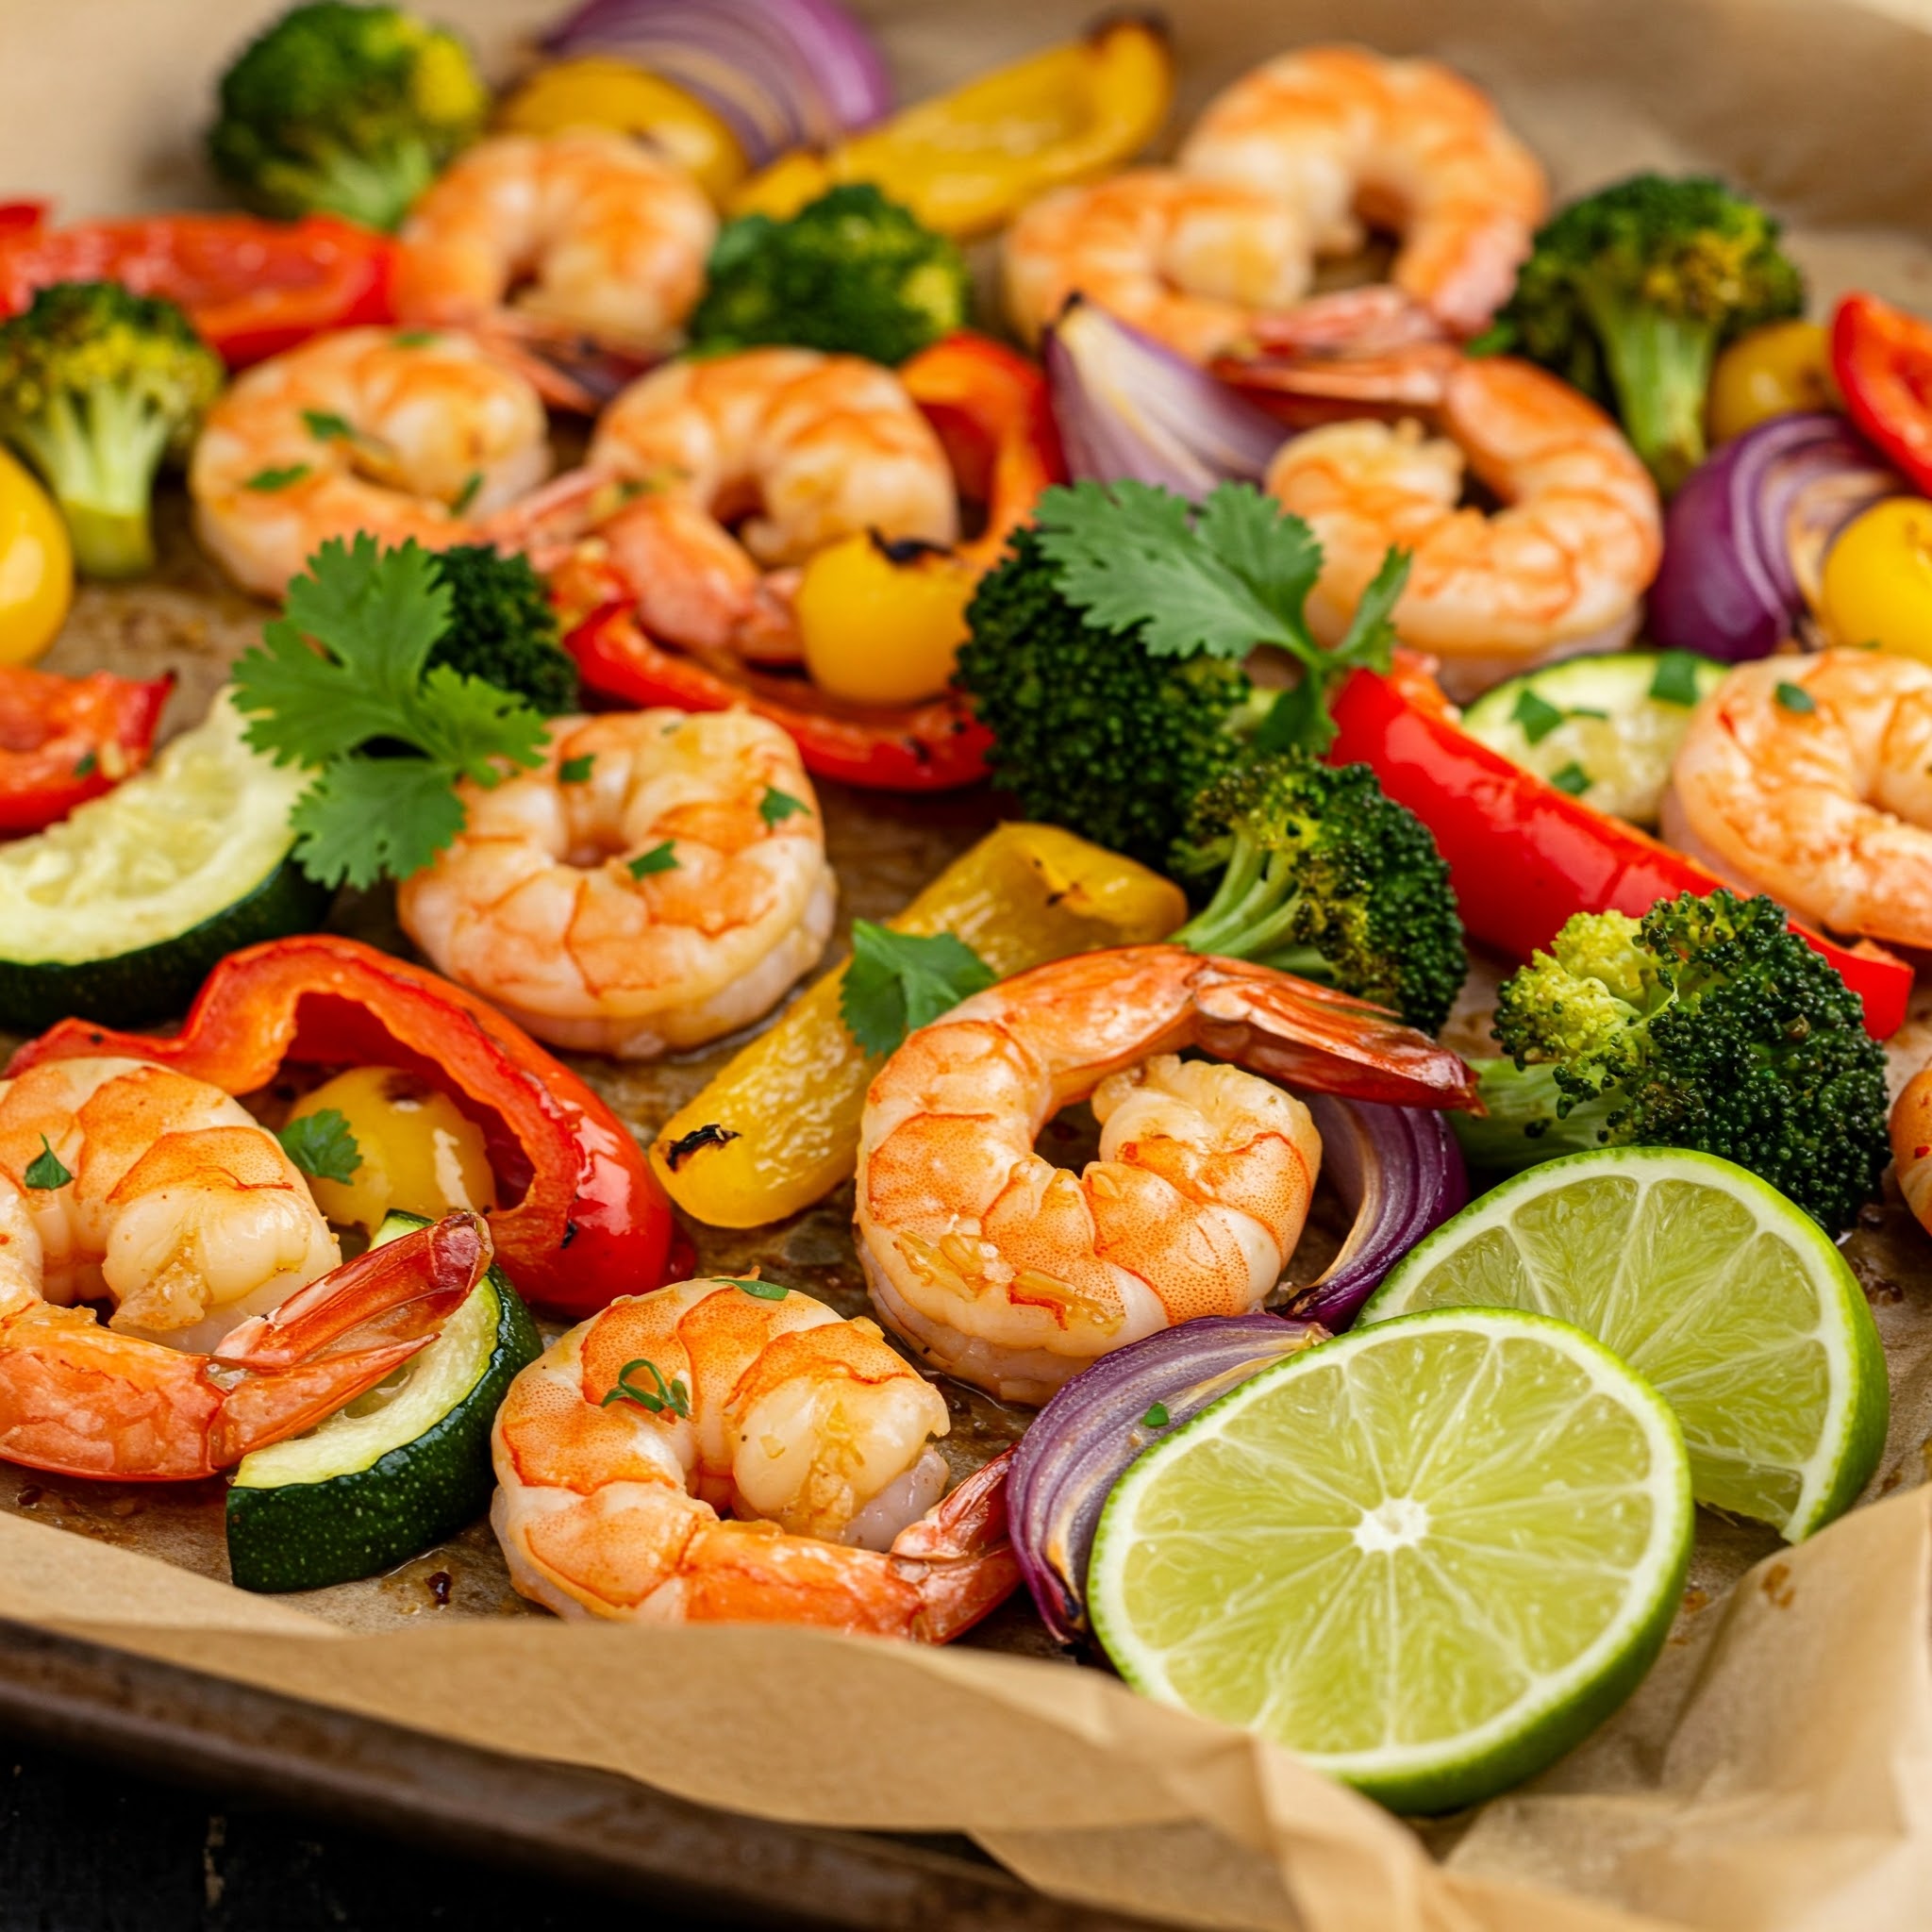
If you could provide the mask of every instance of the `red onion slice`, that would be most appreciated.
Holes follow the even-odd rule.
[[[1070,1644],[1086,1635],[1085,1577],[1097,1521],[1116,1479],[1144,1448],[1280,1357],[1305,1349],[1348,1323],[1400,1256],[1468,1201],[1467,1176],[1458,1146],[1441,1113],[1311,1094],[1305,1096],[1322,1135],[1324,1169],[1356,1219],[1341,1252],[1320,1279],[1295,1294],[1293,1314],[1197,1319],[1108,1354],[1064,1386],[1041,1411],[1015,1451],[1007,1491],[1012,1541],[1039,1613],[1055,1639]]]
[[[1824,552],[1845,524],[1874,501],[1909,490],[1841,417],[1824,412],[1796,412],[1771,419],[1726,444],[1694,471],[1667,509],[1663,559],[1649,595],[1648,631],[1655,642],[1733,661],[1767,656],[1786,639],[1815,598]]]
[[[891,108],[891,82],[881,55],[863,26],[835,0],[591,0],[544,38],[543,48],[558,58],[595,53],[618,56],[654,72],[700,99],[729,125],[755,169],[797,145],[824,145],[882,120]]]
[[[1129,479],[1164,487],[1197,500],[1224,479],[1258,481],[1286,434],[1278,423],[1213,376],[1147,335],[1076,296],[1046,334],[1041,347],[1052,407],[1073,477],[1109,481]]]

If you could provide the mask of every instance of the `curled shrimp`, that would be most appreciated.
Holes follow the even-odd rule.
[[[969,1627],[1013,1590],[1019,1571],[1004,1536],[1003,1463],[991,1464],[941,1501],[948,1469],[931,1442],[950,1428],[946,1401],[864,1321],[847,1321],[808,1295],[770,1285],[701,1278],[619,1301],[564,1336],[514,1380],[493,1425],[492,1447],[499,1486],[491,1516],[518,1591],[559,1614],[654,1622],[750,1621],[812,1624],[850,1632],[944,1641]]]
[[[479,539],[478,521],[522,496],[548,475],[551,459],[543,405],[533,385],[467,337],[365,327],[319,336],[242,374],[209,410],[188,471],[197,535],[206,549],[235,581],[263,596],[278,597],[323,541],[368,532],[391,547],[412,538],[431,549]]]
[[[796,349],[762,349],[670,365],[627,388],[601,417],[578,486],[560,481],[554,503],[536,498],[511,536],[538,556],[544,519],[563,524],[589,513],[598,552],[636,598],[639,618],[648,631],[691,650],[730,649],[756,660],[787,661],[800,655],[790,601],[799,566],[820,548],[859,532],[950,546],[959,528],[955,478],[938,436],[894,374],[860,358]],[[608,481],[614,476],[631,492],[609,510]]]
[[[1354,45],[1324,45],[1293,50],[1261,65],[1224,90],[1203,111],[1181,149],[1177,163],[1184,174],[1255,189],[1294,211],[1322,253],[1349,253],[1361,246],[1364,225],[1394,231],[1401,239],[1391,275],[1394,288],[1453,333],[1466,338],[1484,328],[1507,296],[1547,207],[1547,184],[1539,163],[1504,123],[1487,94],[1446,67],[1430,60],[1391,58]]]
[[[1321,1143],[1306,1107],[1258,1074],[1366,1099],[1438,1107],[1469,1106],[1474,1091],[1462,1061],[1379,1008],[1273,970],[1158,944],[1084,954],[1022,974],[968,1000],[908,1039],[877,1073],[865,1098],[858,1168],[856,1224],[860,1257],[880,1319],[937,1367],[1009,1400],[1040,1402],[1097,1357],[1190,1318],[1252,1312],[1279,1283],[1303,1226],[1319,1169]],[[1102,1126],[1100,1158],[1077,1175],[1034,1152],[1039,1132],[1060,1108],[1090,1097]],[[1239,1065],[1181,1061],[1191,1046]]]
[[[483,994],[530,1032],[555,1044],[638,1058],[709,1041],[762,1016],[821,955],[832,924],[837,893],[814,794],[792,741],[780,727],[742,710],[700,714],[658,709],[553,721],[542,764],[489,789],[461,785],[467,825],[441,857],[398,888],[400,923],[441,972]]]
[[[0,1458],[68,1474],[127,1479],[192,1479],[231,1464],[250,1450],[300,1432],[379,1382],[425,1344],[489,1265],[489,1237],[479,1218],[468,1214],[339,1268],[336,1243],[280,1144],[220,1090],[157,1065],[120,1058],[48,1061],[6,1083],[0,1098]],[[111,1302],[108,1324],[76,1301]]]
[[[1768,892],[1800,918],[1832,929],[1918,947],[1932,945],[1932,666],[1876,651],[1838,649],[1808,658],[1780,657],[1737,665],[1696,710],[1677,754],[1662,810],[1663,836],[1746,891]]]
[[[1367,417],[1324,425],[1288,441],[1271,461],[1265,484],[1286,509],[1307,521],[1324,550],[1324,570],[1307,606],[1310,625],[1325,643],[1340,641],[1391,545],[1411,553],[1407,580],[1392,616],[1401,641],[1441,659],[1441,682],[1453,696],[1467,696],[1544,658],[1626,642],[1661,555],[1661,515],[1655,483],[1614,424],[1596,406],[1557,378],[1524,361],[1430,351],[1353,365],[1347,360],[1310,363],[1306,381],[1318,394],[1341,395],[1356,383],[1362,402],[1423,406],[1440,435],[1429,436],[1413,417],[1391,424]],[[1492,514],[1461,504],[1465,469],[1502,503]]]
[[[1915,1074],[1899,1093],[1890,1113],[1889,1131],[1896,1178],[1906,1204],[1922,1227],[1932,1233],[1932,1064]]]
[[[679,329],[700,295],[718,221],[709,202],[690,174],[632,140],[605,130],[579,128],[546,136],[505,135],[480,142],[461,154],[415,204],[400,236],[391,293],[393,312],[405,324],[479,330],[502,346],[551,350],[568,366],[574,338],[630,358],[633,369],[676,346]],[[589,402],[563,382],[552,400]]]

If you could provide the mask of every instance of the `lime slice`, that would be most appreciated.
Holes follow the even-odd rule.
[[[1688,1444],[1697,1501],[1727,1512],[1769,1523],[1795,1542],[1848,1507],[1871,1475],[1883,1447],[1890,1411],[1886,1369],[1877,1331],[1857,1283],[1833,1243],[1807,1215],[1758,1177],[1717,1157],[1674,1149],[1615,1147],[1554,1159],[1501,1184],[1415,1247],[1389,1276],[1358,1319],[1368,1324],[1424,1308],[1476,1306],[1532,1309],[1574,1323],[1595,1336],[1646,1379],[1674,1409]]]
[[[1694,1522],[1682,1436],[1657,1395],[1579,1329],[1522,1312],[1455,1308],[1358,1330],[1267,1369],[1142,1454],[1115,1487],[1102,1516],[1088,1581],[1094,1628],[1123,1676],[1146,1695],[1266,1736],[1401,1810],[1438,1810],[1478,1801],[1524,1778],[1577,1742],[1630,1692],[1665,1640],[1684,1583]]]

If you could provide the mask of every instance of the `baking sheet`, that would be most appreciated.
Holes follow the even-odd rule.
[[[1665,1657],[1627,1710],[1536,1785],[1476,1814],[1414,1831],[1258,1741],[1133,1699],[1103,1673],[1045,1658],[1036,1624],[1013,1609],[971,1644],[936,1654],[779,1629],[571,1627],[519,1610],[482,1529],[375,1583],[271,1602],[222,1583],[218,1489],[79,1485],[0,1472],[0,1616],[508,1757],[604,1772],[774,1821],[970,1834],[1016,1871],[1063,1897],[1200,1925],[1568,1932],[1649,1925],[1918,1927],[1932,1884],[1932,1668],[1926,1650],[1932,1530],[1923,1447],[1932,1422],[1932,1251],[1895,1204],[1876,1208],[1846,1245],[1885,1332],[1894,1384],[1894,1428],[1868,1506],[1801,1550],[1707,1517],[1685,1607]],[[1453,0],[1279,7],[1192,0],[1176,10],[1186,108],[1255,57],[1295,40],[1340,33],[1451,58],[1491,87],[1569,191],[1641,163],[1711,165],[1767,193],[1802,225],[1795,243],[1826,293],[1853,279],[1932,307],[1932,41],[1921,8],[1805,0]],[[60,8],[0,0],[0,194],[58,190],[70,213],[205,199],[193,142],[213,74],[264,7],[210,0],[68,0]],[[162,585],[86,592],[53,666],[181,672],[175,719],[195,716],[261,613],[212,579],[177,537]],[[826,787],[824,806],[849,915],[891,911],[984,824],[984,800],[877,805]],[[962,13],[947,0],[871,5],[908,93],[1075,25],[1087,8],[1060,0]],[[756,1260],[852,1313],[863,1307],[838,1200],[772,1231],[700,1235],[703,1265],[741,1272]],[[702,1081],[718,1053],[644,1070],[587,1069],[642,1138]],[[496,62],[512,61],[530,9],[519,0],[448,0]],[[966,1391],[949,1391],[962,1460],[1009,1441],[1021,1418]],[[338,919],[371,937],[391,930],[380,898],[342,908]],[[1898,1045],[1901,1068],[1932,1042],[1923,1020]]]

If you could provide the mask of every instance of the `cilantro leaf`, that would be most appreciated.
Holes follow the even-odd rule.
[[[768,827],[774,827],[786,819],[795,814],[809,815],[810,808],[795,797],[774,787],[767,787],[759,805],[760,817]]]
[[[1781,708],[1799,714],[1814,713],[1817,708],[1812,695],[1804,687],[1789,681],[1780,681],[1774,688],[1775,701]]]
[[[1574,797],[1579,797],[1591,789],[1593,780],[1579,763],[1573,760],[1552,774],[1549,781],[1556,789]]]
[[[405,878],[430,863],[464,829],[465,807],[453,790],[449,767],[422,758],[376,758],[352,753],[326,762],[291,811],[290,825],[298,835],[293,854],[309,876],[331,888],[346,884],[364,891],[384,876]]]
[[[42,1133],[42,1152],[27,1164],[23,1175],[24,1184],[29,1189],[46,1191],[56,1190],[70,1184],[75,1177],[54,1152],[48,1137]]]
[[[1531,745],[1536,745],[1564,722],[1565,712],[1543,698],[1530,687],[1525,686],[1520,691],[1510,715]]]
[[[452,788],[462,778],[487,788],[501,782],[504,765],[527,768],[540,762],[548,729],[543,719],[518,696],[442,664],[425,672],[428,657],[452,622],[452,595],[434,571],[431,554],[413,541],[387,551],[364,533],[351,543],[325,541],[289,587],[285,615],[264,626],[262,644],[243,655],[234,668],[235,704],[249,720],[245,741],[279,764],[314,767],[316,776],[291,814],[302,867],[323,884],[367,886],[385,874],[403,878],[426,864],[462,829],[466,812]],[[370,758],[363,749],[375,740],[416,756]]]
[[[356,440],[357,432],[348,420],[337,412],[307,408],[301,411],[302,421],[310,435],[318,441]]]
[[[565,785],[582,784],[590,780],[595,761],[595,754],[585,754],[561,760],[558,767],[558,783]]]
[[[276,1137],[293,1165],[308,1177],[345,1183],[352,1181],[363,1163],[359,1147],[345,1116],[336,1108],[321,1108],[314,1113],[290,1120]]]
[[[972,994],[992,985],[997,977],[970,947],[951,934],[917,936],[899,933],[863,919],[855,921],[852,933],[853,954],[841,988],[840,1015],[854,1039],[869,1055],[881,1056],[895,1050],[908,1033],[930,1023]]]
[[[680,868],[672,841],[665,841],[628,861],[626,868],[633,878],[638,879]]]
[[[1291,645],[1307,640],[1302,608],[1319,575],[1324,552],[1305,521],[1286,515],[1273,499],[1251,487],[1223,483],[1205,499],[1194,525],[1196,535],[1265,607]]]
[[[265,467],[245,479],[242,487],[252,491],[264,493],[277,491],[303,480],[311,474],[311,464],[296,463],[291,465]]]
[[[719,1277],[748,1294],[759,1300],[783,1301],[791,1291],[783,1284],[758,1278]]]

